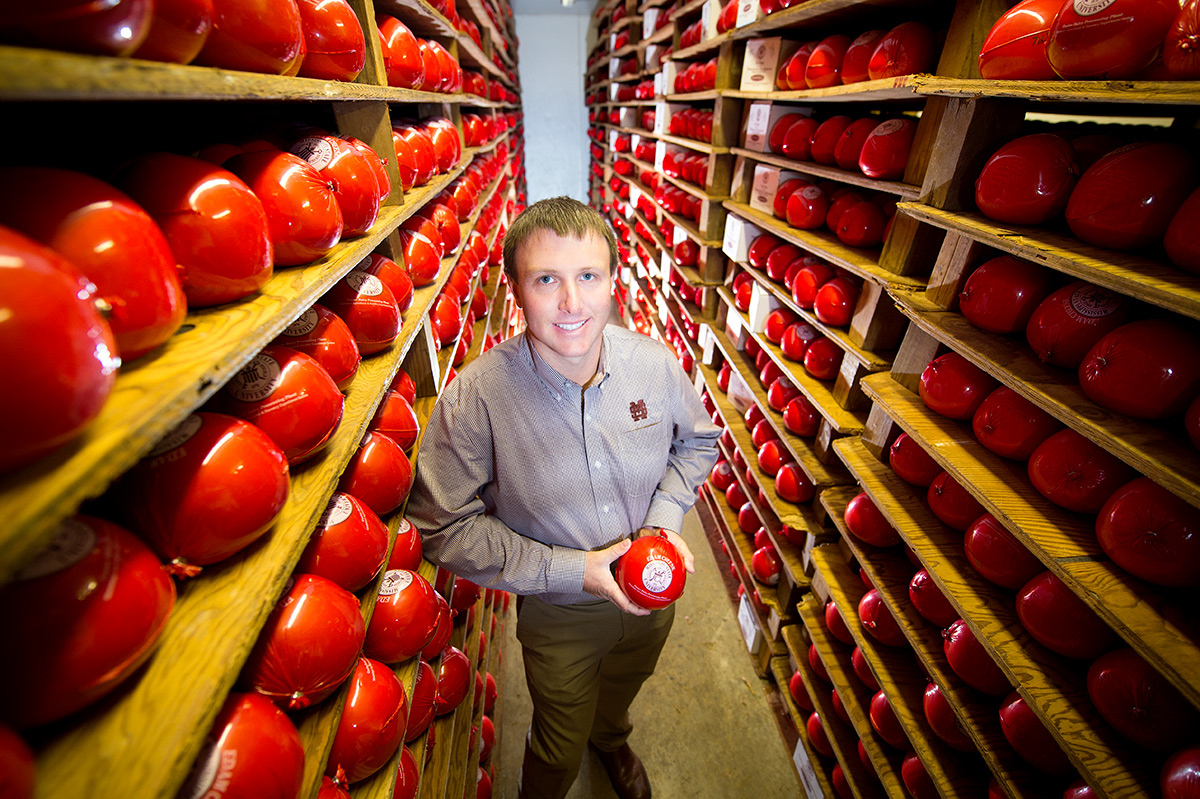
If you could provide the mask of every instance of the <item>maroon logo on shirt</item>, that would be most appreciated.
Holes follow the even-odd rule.
[[[636,402],[631,402],[629,407],[632,419],[638,421],[646,419],[648,415],[647,407],[644,399],[641,399]]]

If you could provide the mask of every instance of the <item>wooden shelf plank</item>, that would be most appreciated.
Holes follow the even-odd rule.
[[[1200,105],[1200,81],[1044,81],[957,79],[928,75],[914,76],[914,90],[922,95],[964,98],[1010,98],[1041,102],[1083,104],[1126,103],[1142,105]]]
[[[822,545],[813,549],[812,557],[859,648],[868,662],[908,738],[909,743],[918,756],[944,799],[958,797],[980,799],[986,795],[986,783],[981,778],[978,761],[948,747],[930,729],[923,710],[924,675],[910,649],[886,647],[869,635],[859,623],[857,611],[858,601],[865,592],[861,582],[842,559],[837,545]]]
[[[751,91],[729,90],[722,92],[723,96],[752,100],[793,101],[824,101],[877,103],[891,101],[924,101],[916,92],[916,82],[922,75],[908,75],[816,89],[792,91]],[[746,38],[738,34],[737,38]]]
[[[865,416],[842,408],[837,402],[829,385],[812,377],[800,367],[794,370],[792,366],[798,366],[784,356],[782,350],[759,334],[750,334],[779,366],[788,378],[817,408],[822,415],[837,432],[844,434],[860,433],[865,427]],[[723,329],[713,327],[712,332],[716,343],[733,369],[741,376],[744,383],[753,390],[755,386],[762,387],[758,377],[759,371],[744,351],[738,351]],[[736,315],[742,327],[749,328],[749,324],[736,308],[728,288],[722,287],[717,290],[728,308],[728,313]]]
[[[971,566],[963,551],[961,534],[943,525],[921,499],[924,492],[911,486],[867,452],[860,439],[835,442],[835,449],[872,497],[881,512],[924,563],[935,582],[1063,748],[1088,781],[1115,796],[1131,797],[1153,795],[1155,778],[1137,753],[1101,719],[1088,698],[1085,681],[1078,666],[1048,651],[1027,634],[1016,615],[1010,592],[983,579]]]
[[[0,45],[0,98],[7,100],[65,101],[136,100],[184,100],[192,102],[210,100],[289,100],[342,101],[377,100],[408,103],[456,103],[466,101],[468,95],[433,93],[365,84],[261,74],[197,66],[172,64],[127,58],[114,58]]]
[[[1047,777],[1031,768],[1014,751],[1003,734],[995,707],[996,701],[973,690],[950,668],[944,653],[941,631],[921,616],[909,599],[908,584],[916,569],[896,547],[878,548],[860,542],[845,527],[844,510],[857,491],[843,490],[836,494],[827,491],[822,498],[841,535],[906,636],[927,675],[938,684],[955,713],[960,726],[969,736],[992,773],[1005,788],[1012,799],[1039,799]],[[858,456],[854,464],[862,466],[861,457],[869,457],[860,438],[848,438],[838,449],[839,454],[851,452]],[[998,592],[991,600],[1003,603],[1009,600]],[[909,501],[920,503],[919,496],[914,492],[908,496]],[[890,468],[880,462],[879,467],[890,472]],[[954,531],[946,530],[946,536],[955,535]],[[880,485],[872,483],[871,488],[882,489]]]
[[[753,161],[769,164],[782,168],[874,191],[895,194],[905,201],[916,201],[920,194],[921,187],[897,181],[882,181],[869,178],[860,172],[853,172],[835,167],[827,166],[811,161],[797,161],[781,155],[750,150],[739,147],[733,147],[728,151]]]
[[[855,676],[850,665],[852,648],[834,638],[823,623],[823,610],[816,595],[808,595],[797,605],[798,612],[810,640],[817,650],[832,685],[850,718],[850,725],[866,751],[875,773],[871,774],[864,767],[859,757],[855,740],[834,743],[843,769],[856,798],[885,795],[894,799],[907,799],[908,795],[901,780],[900,771],[903,754],[885,743],[872,726],[869,715],[869,706],[873,692]],[[786,642],[797,661],[807,660],[800,635],[794,627],[784,629]],[[817,687],[826,685],[817,678]],[[814,692],[810,686],[810,698]]]
[[[1019,540],[1119,634],[1182,692],[1194,706],[1200,707],[1200,685],[1194,678],[1200,671],[1200,649],[1178,618],[1177,601],[1164,591],[1132,577],[1106,559],[1096,539],[1091,518],[1068,512],[1050,503],[1031,487],[1023,465],[1000,458],[979,445],[963,425],[930,412],[916,395],[891,380],[890,374],[870,376],[863,381],[867,393]]]
[[[655,135],[657,138],[672,144],[698,152],[710,154],[726,154],[731,152],[731,148],[713,145],[707,142],[671,134],[664,133]]]
[[[747,204],[726,200],[723,205],[730,211],[778,237],[790,242],[809,252],[862,278],[886,287],[916,290],[925,288],[923,280],[897,275],[881,268],[878,263],[879,251],[849,247],[841,242],[831,231],[804,231],[791,227],[781,220],[752,208]]]
[[[366,256],[391,232],[420,205],[386,206],[369,235],[340,243],[328,256],[310,265],[277,270],[259,294],[238,302],[189,312],[184,325],[164,346],[124,367],[102,412],[78,439],[25,468],[0,478],[0,512],[7,521],[0,533],[0,547],[6,555],[0,562],[0,583],[5,582],[46,544],[61,520],[75,511],[83,500],[98,495],[248,362],[262,348]]]
[[[785,686],[790,677],[783,670],[784,658],[771,659],[772,674],[777,685],[781,687],[781,698],[787,708],[797,734],[797,746],[801,747],[809,763],[802,765],[797,763],[793,749],[793,764],[799,769],[806,768],[811,770],[806,774],[797,773],[803,788],[808,781],[815,780],[824,795],[831,798],[837,796],[832,787],[832,766],[829,758],[819,753],[813,746],[807,732],[805,720]],[[811,686],[816,677],[806,659],[798,659],[795,665],[802,675],[806,686]],[[830,724],[826,724],[827,737],[832,741],[833,735],[830,731],[832,727],[841,723],[841,718],[835,718]],[[824,724],[826,716],[823,712],[820,717]],[[826,698],[826,704],[832,701]]]
[[[1130,253],[1122,253],[1089,245],[1068,234],[1042,228],[1007,226],[996,223],[977,213],[946,211],[915,203],[901,203],[897,210],[929,224],[963,234],[990,247],[1048,267],[1195,319],[1200,319],[1200,276],[1187,273],[1165,262]]]
[[[290,498],[271,531],[258,543],[240,555],[209,568],[180,587],[178,601],[153,657],[134,685],[100,715],[89,717],[50,744],[39,759],[39,790],[44,797],[76,797],[84,795],[174,795],[186,775],[218,711],[291,574],[347,463],[356,451],[381,395],[381,388],[390,382],[414,338],[411,331],[403,341],[364,361],[347,393],[342,423],[321,457],[292,472]],[[424,318],[446,276],[416,293],[410,318]],[[138,730],[136,741],[127,731]]]
[[[902,312],[933,337],[944,343],[1053,416],[1191,504],[1200,507],[1200,454],[1181,434],[1181,430],[1115,413],[1092,402],[1081,389],[1074,371],[1061,369],[1042,363],[1023,341],[988,333],[975,328],[962,315],[934,307],[919,294],[895,296]]]
[[[877,353],[863,349],[850,338],[848,327],[834,327],[821,322],[812,310],[802,308],[795,303],[790,293],[769,278],[764,272],[748,265],[742,265],[743,270],[750,274],[760,286],[774,297],[783,305],[835,343],[844,351],[870,371],[890,370],[896,352]]]
[[[862,18],[879,9],[894,8],[917,8],[928,4],[917,0],[809,0],[803,3],[773,13],[753,24],[735,29],[735,39],[760,37],[768,32],[784,28],[791,29],[809,26],[824,26],[832,22],[849,18]]]

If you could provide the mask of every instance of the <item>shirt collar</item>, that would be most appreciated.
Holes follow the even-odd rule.
[[[530,364],[534,372],[546,385],[558,400],[575,383],[561,374],[543,359],[534,346],[532,337],[527,330],[523,333],[524,349],[528,355]],[[611,360],[610,356],[611,348],[608,344],[609,333],[607,326],[603,332],[600,357],[597,372],[583,388],[585,389],[599,386],[607,379],[610,373]]]

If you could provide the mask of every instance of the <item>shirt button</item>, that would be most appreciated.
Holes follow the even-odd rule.
[[[594,467],[598,469],[602,468],[602,464],[599,460],[594,462]]]
[[[602,507],[603,512],[608,513],[610,509],[611,508],[607,505],[606,505]]]
[[[587,421],[591,421],[591,417],[592,418],[590,414],[585,414],[585,420]]]

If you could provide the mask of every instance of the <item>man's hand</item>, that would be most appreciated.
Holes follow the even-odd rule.
[[[586,552],[585,569],[583,588],[585,592],[610,601],[624,612],[640,616],[649,615],[650,611],[633,604],[619,587],[610,569],[610,565],[627,552],[631,545],[631,539],[625,539],[606,549]]]
[[[671,544],[675,546],[683,560],[686,572],[690,574],[695,573],[694,564],[694,558],[688,546],[679,534],[666,528],[648,527],[641,527],[634,535],[634,539],[649,535],[656,535],[663,534]]]

